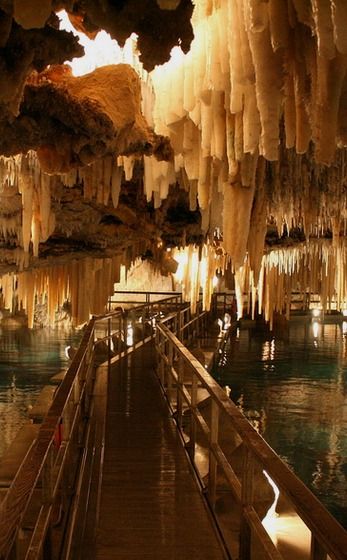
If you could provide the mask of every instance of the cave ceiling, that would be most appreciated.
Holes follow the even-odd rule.
[[[156,157],[159,161],[173,159],[173,151],[168,138],[154,133],[153,128],[148,125],[140,110],[141,99],[140,82],[134,70],[128,66],[112,65],[96,69],[93,75],[73,77],[70,68],[64,62],[83,55],[84,49],[72,33],[59,29],[58,11],[66,9],[75,28],[92,38],[103,28],[122,46],[131,33],[137,32],[142,65],[148,70],[168,59],[173,46],[179,43],[186,52],[193,37],[190,20],[193,7],[190,1],[160,3],[174,9],[174,18],[171,9],[162,10],[155,0],[145,1],[132,0],[114,2],[0,2],[0,153],[8,160],[11,155],[21,159],[21,154],[36,154],[41,170],[53,175],[48,181],[51,185],[49,211],[55,223],[40,241],[40,248],[33,252],[22,231],[25,227],[24,198],[20,188],[8,188],[6,165],[2,162],[2,177],[4,186],[1,198],[0,219],[1,273],[24,266],[38,266],[37,257],[44,259],[87,254],[107,255],[145,237],[148,246],[155,245],[164,232],[168,244],[180,243],[187,236],[185,224],[166,217],[164,208],[170,208],[179,199],[179,205],[189,214],[187,196],[173,185],[170,198],[161,209],[154,210],[142,192],[143,155]],[[97,182],[97,161],[108,156],[110,174],[114,155],[132,157],[131,166],[137,168],[133,178],[126,182],[115,166],[113,173],[118,184],[117,207],[109,201],[85,192],[76,173],[74,182],[66,186],[61,178],[62,173],[93,163]],[[196,212],[188,227],[188,237],[192,242],[201,240],[200,217]],[[18,175],[22,172],[22,167],[29,164],[19,163]]]

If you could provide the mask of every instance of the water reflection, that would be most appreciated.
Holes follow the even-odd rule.
[[[311,489],[341,523],[347,526],[347,385],[346,381],[347,355],[346,321],[340,324],[325,324],[319,320],[291,324],[285,339],[257,330],[240,330],[238,338],[230,340],[224,358],[225,365],[214,372],[222,386],[229,385],[232,397],[267,441]]]
[[[20,427],[28,418],[28,411],[33,405],[44,385],[49,383],[49,379],[61,369],[67,366],[68,361],[65,355],[65,347],[69,344],[75,345],[81,335],[47,328],[32,331],[26,328],[14,330],[0,328],[0,458],[4,451],[15,437]]]

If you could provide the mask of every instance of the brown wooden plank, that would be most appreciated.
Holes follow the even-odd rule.
[[[205,506],[204,499],[200,493],[192,474],[176,428],[169,414],[153,369],[153,356],[149,356],[150,349],[146,347],[116,365],[112,373],[109,385],[109,399],[106,424],[106,442],[96,560],[148,559],[177,558],[184,560],[195,558],[210,560],[225,558]]]

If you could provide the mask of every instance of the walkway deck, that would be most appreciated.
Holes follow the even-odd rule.
[[[212,525],[202,497],[193,476],[178,435],[163,398],[153,368],[153,350],[147,346],[124,359],[112,368],[109,390],[106,424],[106,442],[101,496],[99,528],[97,532],[96,560],[162,560],[212,560],[225,558]]]

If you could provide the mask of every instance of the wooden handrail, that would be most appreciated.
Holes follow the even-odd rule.
[[[180,359],[185,363],[191,373],[196,379],[195,386],[199,385],[206,390],[217,408],[226,415],[230,424],[254,458],[270,476],[289,499],[294,508],[311,532],[313,537],[333,560],[342,560],[346,558],[347,542],[347,533],[343,528],[312,493],[278,456],[257,432],[223,390],[200,363],[182,343],[164,324],[159,324],[157,330],[156,345],[160,360],[164,360],[167,375],[172,379],[170,386],[175,383],[178,392],[182,394],[186,401],[187,406],[191,409],[193,421],[199,424],[203,434],[212,427],[206,428],[206,422],[199,420],[198,410],[193,402],[193,393],[189,393],[184,386],[184,381],[179,387],[178,366]],[[207,433],[206,442],[221,469],[225,471],[225,455],[219,446],[209,440],[210,436]],[[233,487],[231,488],[235,496],[240,495],[240,490],[235,481],[232,468],[226,478]],[[172,348],[171,353],[176,352],[175,364],[169,363],[167,346],[165,346],[165,358],[163,354],[164,341]],[[255,512],[247,517],[253,520]],[[167,395],[168,401],[171,395]]]
[[[67,464],[73,449],[81,455],[83,446],[79,439],[81,430],[85,424],[85,419],[88,415],[88,392],[92,383],[93,373],[94,350],[97,345],[95,340],[96,327],[104,323],[106,330],[110,323],[117,321],[118,327],[115,332],[124,335],[128,327],[128,321],[133,319],[131,312],[144,316],[154,310],[181,307],[181,296],[171,294],[162,300],[144,303],[135,307],[127,312],[116,310],[100,316],[93,316],[86,327],[79,347],[62,381],[57,390],[52,403],[41,425],[37,436],[21,464],[15,477],[0,504],[0,560],[6,560],[16,548],[16,540],[36,488],[43,492],[42,505],[38,529],[42,534],[35,538],[27,550],[26,559],[39,558],[40,552],[52,512],[52,504],[57,495],[60,482],[66,475],[65,471],[74,468]],[[62,445],[57,450],[53,441],[62,423],[64,432]],[[149,336],[144,335],[142,341],[134,343],[134,348],[154,337],[154,332]],[[104,339],[109,345],[114,332],[112,328]],[[130,352],[132,348],[125,348],[118,357]],[[49,464],[48,480],[45,471]],[[47,481],[48,488],[44,489]]]

